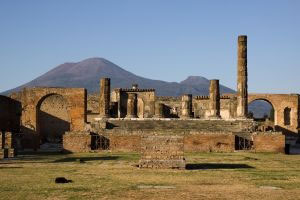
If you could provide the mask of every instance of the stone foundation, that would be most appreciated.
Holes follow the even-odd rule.
[[[285,136],[280,132],[264,132],[260,133],[255,133],[253,136],[253,145],[254,143],[253,150],[256,152],[273,152],[284,153],[285,151]]]
[[[123,152],[140,152],[141,148],[141,136],[137,135],[118,135],[112,134],[109,136],[110,144],[110,150],[116,152],[120,151]]]
[[[91,149],[91,136],[89,132],[66,132],[63,136],[63,148],[65,152],[89,152]]]
[[[208,133],[196,134],[190,134],[185,136],[184,139],[184,151],[187,152],[233,152],[235,149],[235,138],[233,134],[231,133],[220,133],[206,132]]]
[[[139,162],[139,168],[170,168],[185,169],[184,148],[183,136],[145,136],[141,138],[141,158]]]

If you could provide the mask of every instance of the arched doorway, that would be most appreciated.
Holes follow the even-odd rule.
[[[253,118],[256,122],[257,121],[262,131],[274,130],[275,129],[274,127],[276,119],[275,109],[271,102],[265,99],[258,99],[251,101],[248,105],[248,112],[249,118]]]
[[[68,103],[62,95],[55,94],[51,94],[42,98],[39,102],[37,106],[37,133],[39,134],[40,142],[40,148],[46,149],[57,146],[62,143],[62,137],[65,132],[70,130],[70,119],[68,107]]]

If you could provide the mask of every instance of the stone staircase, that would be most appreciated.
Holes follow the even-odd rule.
[[[245,130],[249,130],[249,128],[253,127],[253,121],[243,120],[238,121],[238,120],[234,121],[216,120],[109,120],[107,129],[140,130],[195,130],[199,131],[222,132],[240,132]]]

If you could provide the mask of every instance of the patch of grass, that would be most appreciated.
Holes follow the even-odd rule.
[[[102,153],[58,154],[32,154],[20,155],[18,159],[12,160],[0,161],[0,199],[193,199],[297,199],[300,195],[300,156],[290,156],[282,154],[235,152],[237,153],[186,153],[185,157],[188,164],[194,166],[194,170],[174,170],[164,169],[154,170],[137,168],[139,153],[116,153],[104,152]],[[73,181],[73,183],[61,184],[55,184],[54,179],[62,176]],[[275,186],[283,189],[274,191],[258,188],[262,186]],[[176,189],[166,189],[158,187],[137,188],[142,185],[149,186],[169,186],[176,187]],[[81,159],[85,162],[80,164],[77,159]]]

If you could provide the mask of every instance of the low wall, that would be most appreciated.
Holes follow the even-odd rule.
[[[153,136],[145,136],[141,137],[141,158],[139,161],[139,168],[172,168],[185,169],[184,148],[184,143],[183,136],[170,136],[166,135],[162,136],[151,135]]]
[[[230,132],[206,132],[191,130],[193,131],[185,130],[181,132],[177,130],[174,134],[172,131],[162,130],[164,131],[158,130],[148,130],[150,131],[142,130],[144,131],[138,130],[115,130],[109,133],[110,145],[110,150],[115,151],[122,151],[129,152],[131,151],[136,152],[140,152],[141,146],[141,137],[145,136],[154,135],[179,135],[184,136],[184,151],[187,152],[233,152],[235,145],[235,140],[234,135]]]
[[[117,151],[126,152],[140,152],[141,146],[141,136],[137,135],[127,135],[129,136],[123,135],[111,135],[109,136],[110,144],[110,150],[112,151],[119,152]]]
[[[219,134],[209,133],[206,133],[202,134],[194,134],[186,135],[184,138],[184,151],[187,152],[233,152],[235,149],[235,136],[230,133]]]
[[[183,136],[184,152],[235,152],[235,135],[231,132],[207,132],[191,130],[183,130],[180,135],[179,131],[175,133],[167,130],[148,130],[150,131],[142,130],[117,130],[115,129],[110,131],[105,131],[98,135],[105,137],[108,141],[108,146],[102,149],[108,149],[114,152],[141,152],[141,138],[147,136],[155,135],[159,136]],[[248,133],[248,138],[251,138],[253,145],[250,151],[259,152],[269,152],[284,153],[285,147],[285,136],[280,133],[282,132],[256,132],[254,133]],[[92,144],[92,136],[87,132],[67,132],[63,137],[63,147],[65,151],[72,152],[87,152],[91,150]],[[101,150],[101,148],[97,149]]]
[[[285,151],[285,136],[280,132],[264,132],[260,133],[254,133],[253,136],[253,150],[256,152],[273,152],[284,153]]]
[[[91,136],[89,132],[66,132],[63,136],[63,148],[65,152],[87,152],[91,150]]]

